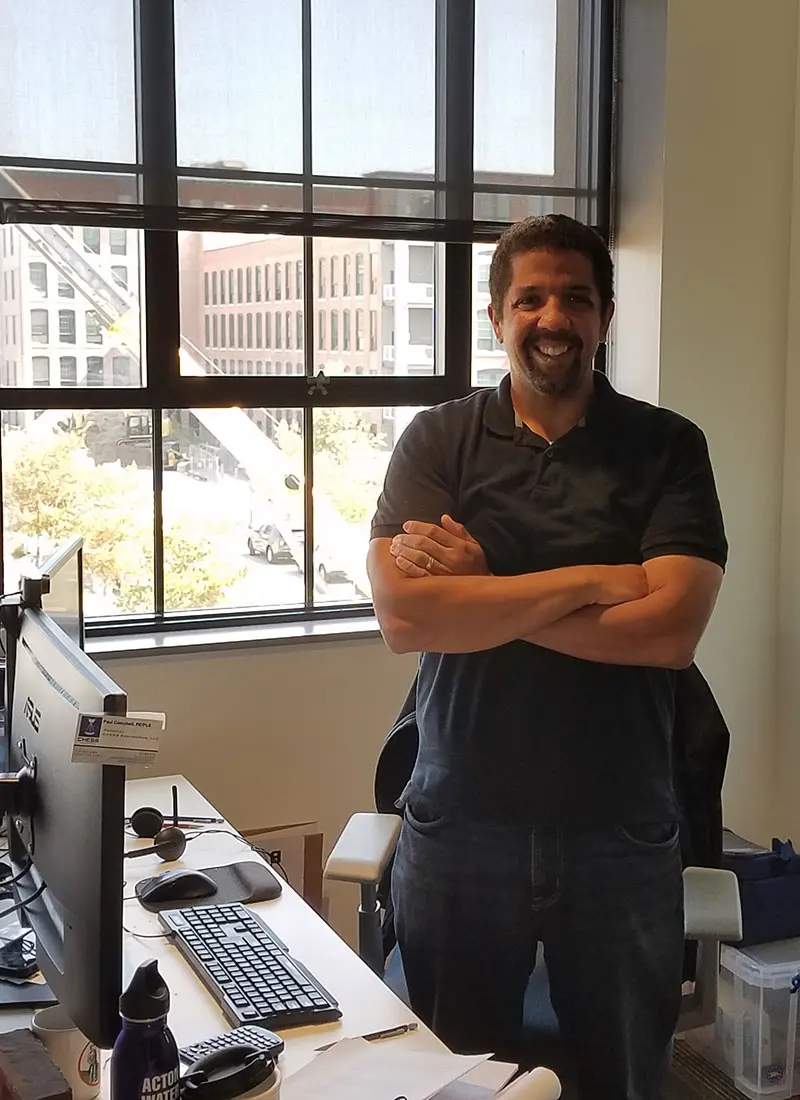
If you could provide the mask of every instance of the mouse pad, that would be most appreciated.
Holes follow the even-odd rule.
[[[247,903],[274,899],[281,895],[282,888],[280,880],[266,865],[253,861],[244,861],[223,866],[198,868],[217,884],[217,893],[201,898],[155,902],[145,901],[140,894],[160,876],[143,880],[136,884],[135,893],[141,905],[151,912],[196,906],[218,905],[238,902]]]

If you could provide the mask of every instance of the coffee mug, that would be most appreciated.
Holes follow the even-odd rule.
[[[52,1060],[61,1071],[71,1089],[73,1100],[94,1100],[100,1092],[101,1063],[99,1049],[81,1033],[59,1004],[36,1012],[30,1028],[46,1048]]]

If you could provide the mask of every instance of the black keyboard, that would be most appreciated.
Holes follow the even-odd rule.
[[[241,904],[195,907],[161,912],[158,918],[182,953],[217,999],[229,1020],[236,1026],[255,1024],[274,1029],[333,1021],[341,1017],[337,1002],[316,980],[304,966],[289,955],[287,948],[263,922]]]

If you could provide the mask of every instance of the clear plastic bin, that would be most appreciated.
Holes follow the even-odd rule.
[[[798,1002],[800,982],[800,938],[739,949],[723,945],[721,949],[719,995],[716,1026],[704,1033],[688,1033],[686,1039],[732,1078],[737,1089],[754,1100],[764,1097],[787,1100],[800,1092],[800,1043],[798,1039]]]

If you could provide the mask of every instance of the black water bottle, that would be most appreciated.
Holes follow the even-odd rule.
[[[111,1100],[178,1100],[180,1089],[180,1066],[178,1048],[167,1023],[170,1001],[169,990],[158,970],[157,961],[153,959],[139,966],[119,1002],[122,1028],[114,1046],[111,1062]]]

